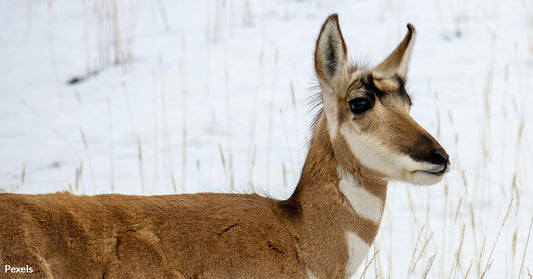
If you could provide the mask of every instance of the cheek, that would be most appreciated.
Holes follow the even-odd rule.
[[[358,133],[354,125],[346,123],[340,127],[338,139],[335,144],[335,149],[336,155],[344,165],[345,164],[353,166],[356,165],[363,165],[373,170],[381,172],[383,167],[388,166],[388,161],[386,158],[390,156],[391,153],[380,140],[366,133]]]
[[[379,121],[375,118],[374,114],[371,110],[370,112],[368,112],[363,116],[353,116],[352,114],[352,118],[347,121],[346,126],[348,126],[352,129],[358,134],[363,135],[374,134],[376,129],[379,125],[378,126]]]
[[[387,135],[388,126],[394,119],[390,113],[381,103],[376,100],[373,107],[368,111],[362,115],[358,116],[353,114],[349,122],[350,126],[357,130],[361,134],[367,135],[380,138]]]

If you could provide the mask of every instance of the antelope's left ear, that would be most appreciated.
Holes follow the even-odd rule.
[[[395,75],[399,76],[403,79],[405,79],[408,71],[408,68],[412,51],[415,42],[416,32],[414,27],[409,22],[407,25],[408,31],[401,43],[395,49],[387,58],[374,68],[373,72],[380,76],[387,77],[391,77]]]
[[[316,44],[315,57],[315,70],[321,86],[326,86],[334,90],[339,86],[343,84],[344,79],[348,78],[347,55],[347,49],[339,26],[337,14],[331,14],[325,22],[322,28]]]

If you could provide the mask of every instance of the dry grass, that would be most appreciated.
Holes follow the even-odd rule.
[[[531,85],[518,77],[524,71],[517,62],[507,61],[504,76],[498,67],[498,38],[495,30],[492,37],[491,59],[482,81],[476,80],[468,94],[473,94],[478,124],[467,134],[457,128],[467,120],[456,117],[456,108],[446,105],[446,91],[429,89],[423,94],[436,105],[429,105],[434,124],[430,129],[441,142],[445,142],[453,160],[453,167],[444,182],[429,189],[392,182],[384,219],[372,253],[354,278],[401,278],[532,278],[533,262],[529,245],[533,222],[530,210],[531,159],[532,151],[528,143],[529,124],[527,100]],[[120,81],[124,97],[119,104],[125,104],[134,145],[140,193],[147,194],[157,187],[176,193],[193,192],[194,175],[209,177],[208,181],[228,191],[240,191],[238,181],[244,181],[253,189],[262,189],[257,185],[258,177],[264,179],[261,184],[282,188],[271,181],[273,172],[289,190],[296,183],[303,158],[298,152],[304,141],[304,116],[297,100],[306,90],[290,79],[283,76],[280,48],[291,48],[289,44],[281,46],[264,41],[257,61],[238,62],[254,64],[255,73],[246,75],[254,78],[253,99],[249,105],[255,113],[266,99],[271,107],[260,110],[268,116],[250,115],[247,146],[238,150],[233,142],[242,133],[233,127],[238,121],[231,112],[240,109],[231,102],[238,96],[233,92],[232,67],[229,51],[233,21],[242,22],[250,29],[268,18],[254,18],[253,1],[206,1],[204,34],[206,43],[206,81],[218,74],[210,67],[218,61],[213,49],[222,48],[222,78],[219,83],[190,84],[193,74],[187,70],[198,61],[187,60],[192,51],[182,24],[181,31],[165,11],[165,1],[157,1],[157,16],[164,24],[166,30],[176,30],[180,40],[179,59],[167,57],[160,53],[153,71],[153,120],[149,138],[144,138],[131,103],[130,84]],[[86,71],[82,76],[92,76],[113,65],[123,66],[134,60],[136,16],[134,10],[121,8],[124,3],[119,1],[85,0],[84,28]],[[220,120],[223,137],[216,137],[210,157],[197,157],[193,154],[194,120],[188,105],[200,99],[192,94],[201,94],[206,104],[214,94],[224,94]],[[471,28],[471,21],[487,15],[500,16],[497,7],[489,5],[477,13],[472,9],[473,1],[463,4],[456,1],[450,4],[441,0],[435,0],[442,34],[448,41],[459,37]],[[50,127],[74,153],[85,153],[74,173],[74,186],[68,190],[77,193],[86,193],[88,186],[95,187],[92,155],[93,147],[80,127],[83,152],[78,152],[77,145],[55,128]],[[117,186],[117,135],[120,128],[112,124],[117,116],[118,101],[108,99],[110,191],[115,193]],[[394,5],[388,0],[378,2],[382,18],[405,11],[406,0]],[[533,1],[522,0],[527,15],[529,52],[533,54]],[[58,84],[55,45],[53,34],[49,34],[52,68]],[[475,142],[477,158],[467,158],[460,153],[466,143]],[[28,173],[24,163],[20,176],[20,191],[27,182]],[[233,158],[245,157],[246,165],[244,170],[237,168]],[[180,68],[169,74],[166,66],[177,61]],[[166,88],[175,78],[179,81],[178,91]],[[58,106],[63,107],[63,93],[58,86]],[[289,96],[289,106],[281,104],[281,95]],[[272,154],[286,151],[285,162]],[[283,142],[282,150],[275,149],[276,140]],[[213,173],[218,169],[223,169],[222,179]],[[285,3],[283,9],[290,14],[290,3]],[[522,87],[512,86],[512,82],[527,84]],[[26,23],[31,27],[32,21],[29,15]],[[169,104],[179,104],[178,108],[169,108]],[[28,13],[34,8],[29,0]],[[242,15],[231,9],[242,9]],[[171,112],[180,109],[177,115]],[[281,136],[276,138],[279,129]]]

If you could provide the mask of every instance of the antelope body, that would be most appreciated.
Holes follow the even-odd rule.
[[[418,184],[433,184],[442,179],[449,163],[447,154],[434,138],[409,116],[410,99],[404,87],[408,64],[415,37],[415,29],[409,24],[407,35],[394,51],[382,62],[373,68],[364,68],[348,64],[346,47],[338,23],[337,15],[331,15],[324,24],[316,44],[315,69],[321,89],[322,108],[313,127],[314,132],[301,177],[292,196],[286,200],[276,200],[252,194],[221,194],[209,193],[155,196],[135,196],[117,195],[77,196],[66,193],[40,195],[0,194],[0,274],[32,278],[348,278],[354,274],[366,255],[377,233],[385,204],[388,180],[395,179]],[[4,268],[8,267],[32,267],[32,273],[12,274]]]

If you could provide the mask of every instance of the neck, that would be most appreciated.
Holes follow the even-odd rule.
[[[364,259],[377,233],[385,204],[387,184],[386,180],[372,178],[362,174],[363,168],[343,166],[336,157],[327,129],[325,120],[323,115],[318,122],[300,180],[292,196],[281,204],[297,213],[301,220],[299,230],[301,234],[302,246],[305,246],[304,240],[309,239],[310,245],[323,244],[323,247],[308,247],[311,251],[321,249],[317,252],[329,259],[307,259],[306,263],[310,271],[317,277],[331,277],[332,274],[349,276],[355,272],[357,268]],[[334,267],[339,267],[338,271],[330,269]]]

